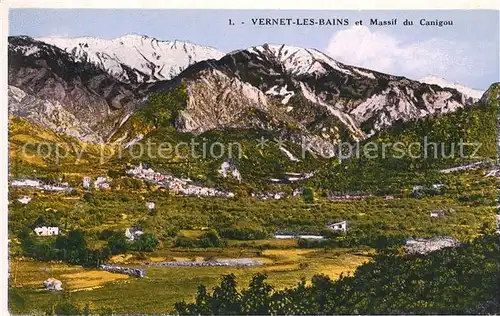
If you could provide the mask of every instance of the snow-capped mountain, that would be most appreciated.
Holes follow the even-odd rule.
[[[254,109],[268,114],[275,119],[296,122],[301,129],[306,130],[318,137],[335,142],[342,138],[356,140],[365,139],[378,130],[390,126],[397,121],[403,121],[452,111],[473,104],[473,99],[451,88],[442,88],[425,84],[402,77],[398,77],[343,64],[316,50],[283,45],[264,45],[232,52],[217,61],[199,63],[188,68],[178,77],[188,83],[189,102],[179,126],[182,130],[199,133],[216,128],[240,128],[244,126],[266,126],[270,118],[256,122],[256,118],[247,113],[254,113],[247,109]],[[164,91],[172,88],[173,82],[157,82],[150,87],[150,91]]]
[[[455,89],[460,92],[477,100],[479,100],[482,96],[484,92],[485,91],[476,90],[457,83],[452,83],[445,80],[445,79],[433,76],[428,76],[418,80],[419,82],[435,85],[442,87],[452,88]]]
[[[9,80],[11,100],[11,114],[26,117],[36,123],[52,128],[59,126],[67,133],[91,141],[107,141],[137,109],[146,104],[149,96],[154,93],[169,91],[183,82],[187,85],[188,100],[186,108],[176,120],[176,127],[181,131],[198,133],[229,128],[245,129],[249,128],[282,131],[288,139],[299,140],[304,137],[316,147],[326,148],[341,140],[361,140],[397,122],[450,112],[473,104],[475,99],[452,88],[437,86],[343,64],[317,50],[283,45],[260,45],[223,55],[214,49],[178,41],[165,42],[144,36],[128,35],[111,41],[90,38],[70,39],[45,38],[41,41],[26,37],[9,37]],[[131,132],[124,141],[129,141],[138,136]]]
[[[82,61],[54,46],[27,37],[9,37],[8,58],[9,112],[14,115],[26,118],[37,124],[60,131],[87,141],[98,142],[104,141],[116,124],[125,116],[130,114],[140,102],[140,98],[133,90],[131,86],[116,79],[92,63]]]
[[[79,59],[92,62],[116,78],[121,81],[134,83],[151,82],[162,80],[170,80],[190,65],[203,60],[222,58],[223,53],[211,47],[203,46],[181,41],[163,41],[155,38],[133,34],[129,34],[112,40],[107,40],[90,37],[67,38],[57,37],[41,37],[36,40],[53,45],[73,55]]]

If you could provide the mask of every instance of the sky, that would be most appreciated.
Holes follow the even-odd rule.
[[[500,81],[499,68],[499,14],[495,11],[438,10],[434,11],[351,11],[325,10],[320,11],[264,10],[172,10],[108,9],[10,9],[9,14],[9,35],[26,35],[34,37],[50,36],[71,37],[88,36],[111,39],[131,33],[143,34],[162,40],[184,40],[198,44],[212,46],[224,52],[265,44],[283,44],[318,49],[341,62],[413,79],[419,79],[426,76],[436,76],[480,90],[486,90],[491,83]],[[252,18],[312,18],[349,19],[349,26],[261,26],[252,24]],[[453,26],[436,27],[419,25],[419,19],[453,21]],[[384,26],[369,25],[370,19],[384,20],[397,19],[397,26]],[[401,25],[406,18],[415,22],[413,26]],[[364,26],[354,26],[356,20],[363,20]],[[229,26],[229,18],[235,24]]]

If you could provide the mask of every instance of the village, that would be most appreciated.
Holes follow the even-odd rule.
[[[233,192],[228,192],[212,188],[199,185],[195,185],[191,179],[182,179],[167,175],[157,172],[141,163],[137,167],[127,170],[125,173],[135,178],[144,180],[150,183],[170,190],[180,195],[203,197],[217,197],[232,198],[235,196]]]
[[[69,192],[74,189],[66,182],[60,182],[52,184],[47,184],[40,180],[34,179],[13,179],[10,185],[14,188],[30,188],[47,191],[62,192]]]

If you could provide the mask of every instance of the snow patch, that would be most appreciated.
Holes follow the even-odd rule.
[[[474,99],[480,99],[484,93],[484,91],[476,90],[457,83],[452,83],[445,80],[445,79],[433,76],[430,76],[422,78],[419,81],[423,83],[437,85],[443,88],[451,88],[455,89],[464,95],[472,97]]]
[[[160,80],[170,80],[190,65],[200,61],[211,59],[219,59],[225,54],[211,47],[203,46],[181,41],[161,41],[151,37],[129,34],[112,40],[107,40],[90,37],[69,38],[55,37],[47,37],[37,38],[37,40],[53,45],[75,56],[81,60],[92,62],[120,80],[125,81],[152,82]],[[123,65],[134,69],[137,79],[128,73]]]
[[[363,76],[367,77],[371,79],[376,79],[376,78],[373,73],[363,71],[359,69],[353,68],[354,71]]]

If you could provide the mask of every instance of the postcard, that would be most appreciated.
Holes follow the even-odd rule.
[[[54,315],[190,314],[194,315],[363,314],[500,314],[500,209],[498,205],[498,107],[500,98],[499,13],[490,9],[468,10],[353,10],[106,8],[30,8],[8,9],[8,97],[8,307],[11,314]]]

